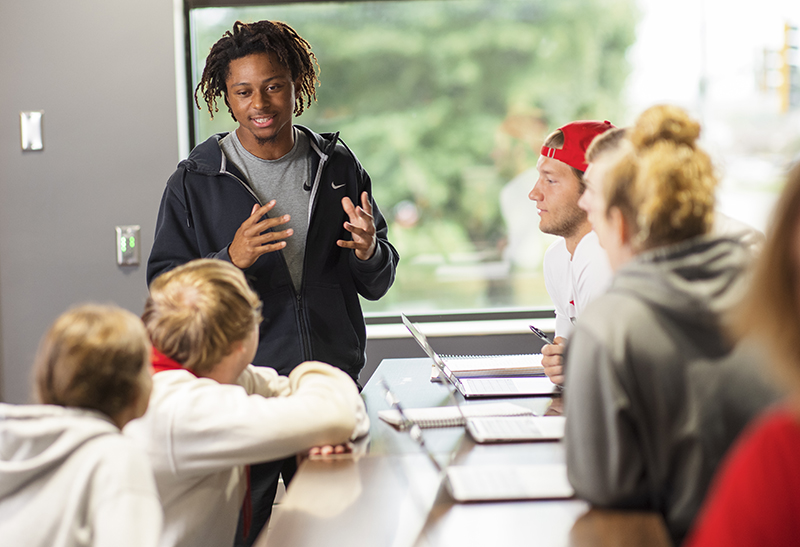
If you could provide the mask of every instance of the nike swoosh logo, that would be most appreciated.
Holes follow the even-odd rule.
[[[345,186],[346,183],[343,183],[339,185],[336,185],[332,180],[331,185],[332,189],[336,190]]]

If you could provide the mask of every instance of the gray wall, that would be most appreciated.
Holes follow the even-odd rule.
[[[142,228],[142,255],[144,262],[149,254],[160,196],[166,180],[179,160],[176,111],[172,0],[75,0],[68,2],[30,0],[4,1],[0,7],[0,374],[0,400],[25,403],[30,395],[30,367],[40,336],[58,315],[73,304],[85,301],[115,302],[139,315],[146,295],[145,266],[122,268],[115,264],[115,224],[140,224]],[[20,149],[19,111],[44,110],[44,151],[23,153]]]

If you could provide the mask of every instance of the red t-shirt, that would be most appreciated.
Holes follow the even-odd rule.
[[[800,545],[800,421],[786,409],[782,408],[769,411],[752,424],[736,443],[718,472],[693,529],[684,545],[690,547],[723,546],[727,547],[748,546],[777,546]]]

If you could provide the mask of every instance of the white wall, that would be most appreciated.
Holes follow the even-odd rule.
[[[58,315],[73,304],[86,301],[114,302],[140,315],[146,294],[145,263],[149,254],[160,196],[166,180],[179,160],[176,111],[172,0],[76,0],[69,2],[29,0],[22,2],[4,1],[0,7],[0,374],[0,401],[25,403],[30,397],[30,368],[39,338]],[[116,266],[114,228],[116,224],[141,224],[143,266],[124,268]],[[20,149],[19,111],[44,110],[44,151],[23,153]]]

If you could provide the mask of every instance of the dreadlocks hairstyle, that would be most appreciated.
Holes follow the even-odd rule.
[[[293,81],[299,82],[299,93],[295,102],[294,114],[299,117],[312,100],[316,101],[316,85],[320,83],[317,75],[319,65],[309,43],[287,24],[281,22],[267,20],[246,24],[238,21],[234,24],[232,32],[226,31],[222,38],[213,45],[206,61],[201,80],[195,90],[195,102],[198,108],[202,110],[197,96],[200,91],[212,118],[219,110],[217,106],[217,97],[223,97],[227,106],[227,94],[226,82],[231,61],[253,54],[268,53],[274,54],[280,63],[290,70]],[[234,120],[233,111],[228,107],[229,112]]]

